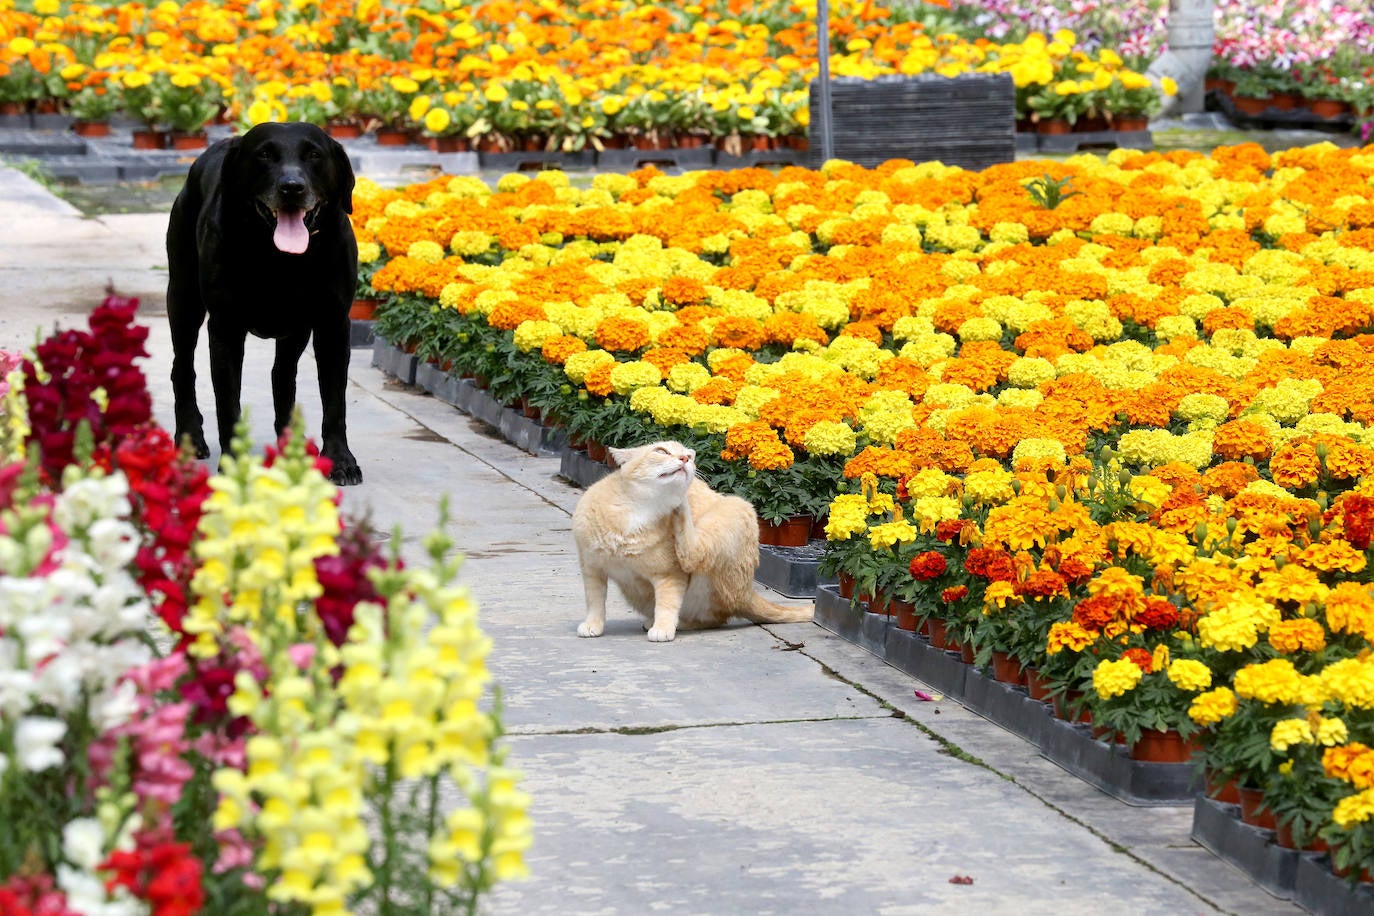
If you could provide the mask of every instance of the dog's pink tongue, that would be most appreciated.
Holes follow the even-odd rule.
[[[282,252],[294,254],[304,253],[307,249],[309,241],[309,232],[304,221],[304,212],[297,210],[279,210],[277,216],[276,228],[273,237],[275,246]]]

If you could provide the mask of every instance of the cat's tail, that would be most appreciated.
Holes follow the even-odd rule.
[[[740,613],[741,617],[753,623],[792,623],[811,622],[814,617],[814,604],[798,606],[785,606],[774,604],[755,592],[750,607]]]

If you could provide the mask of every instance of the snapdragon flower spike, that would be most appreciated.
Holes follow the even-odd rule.
[[[76,459],[77,430],[84,422],[95,442],[91,460],[107,468],[115,444],[151,420],[151,403],[143,373],[133,364],[136,358],[148,356],[144,346],[148,330],[132,323],[138,300],[109,295],[89,316],[90,331],[69,330],[56,333],[35,347],[36,359],[23,360],[24,390],[29,416],[28,446],[40,452],[42,469],[48,481],[59,485],[63,469]]]

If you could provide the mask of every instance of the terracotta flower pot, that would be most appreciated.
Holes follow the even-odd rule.
[[[945,621],[935,617],[930,617],[927,622],[930,643],[933,648],[940,649],[945,649],[949,648],[947,625]]]
[[[1118,115],[1111,120],[1111,128],[1119,132],[1128,132],[1143,131],[1148,129],[1149,121],[1148,117],[1139,115]]]
[[[1273,94],[1270,98],[1270,106],[1281,111],[1290,111],[1299,107],[1301,103],[1301,98],[1298,94],[1290,92],[1285,92]]]
[[[1236,95],[1231,98],[1237,110],[1246,115],[1259,115],[1268,109],[1270,100],[1266,98]]]
[[[849,599],[853,597],[855,585],[855,579],[853,575],[845,572],[841,572],[837,574],[838,591],[841,598]]]
[[[376,310],[381,300],[369,298],[355,298],[350,309],[350,319],[355,320],[373,320]]]
[[[589,440],[587,443],[587,454],[590,459],[597,462],[604,462],[608,454],[605,445],[595,440]]]
[[[895,618],[898,629],[914,633],[917,627],[914,604],[894,598],[890,602],[890,610]]]
[[[1263,789],[1241,786],[1238,789],[1241,811],[1241,818],[1244,823],[1263,829],[1277,830],[1277,822],[1272,812],[1263,804]]]
[[[1207,797],[1223,803],[1239,805],[1240,801],[1237,784],[1234,779],[1226,779],[1223,783],[1221,775],[1210,769],[1204,774],[1205,782],[1205,790]]]
[[[810,538],[811,516],[794,516],[774,524],[759,518],[760,543],[785,547],[794,547],[805,546]]]
[[[339,140],[350,139],[358,139],[362,134],[362,130],[361,125],[351,123],[339,122],[334,122],[326,125],[326,132],[332,137]]]
[[[1025,678],[1024,671],[1020,662],[1005,652],[994,650],[992,654],[992,668],[994,680],[1001,682],[1020,686],[1025,684]]]
[[[1073,129],[1073,125],[1065,118],[1046,118],[1037,122],[1037,133],[1048,135],[1061,135],[1070,133]]]
[[[1288,849],[1299,849],[1312,852],[1326,852],[1329,848],[1328,844],[1319,838],[1312,838],[1304,845],[1300,847],[1296,844],[1291,823],[1280,823],[1276,829],[1275,842],[1281,847]]]
[[[1184,763],[1190,760],[1197,747],[1193,742],[1186,740],[1175,730],[1163,731],[1146,729],[1141,732],[1140,738],[1130,748],[1130,759],[1145,762],[1172,763]]]
[[[1110,727],[1098,725],[1094,725],[1091,732],[1094,739],[1100,741],[1110,744],[1124,744],[1125,740],[1124,736]]]
[[[72,129],[76,135],[86,138],[98,138],[110,136],[111,126],[108,121],[86,121],[78,120],[73,122]]]
[[[203,149],[208,146],[208,136],[203,132],[182,132],[178,131],[172,133],[170,137],[171,149],[184,151]]]
[[[867,609],[868,613],[884,616],[888,616],[890,612],[890,598],[884,593],[878,592],[869,600]]]
[[[1026,678],[1026,684],[1029,696],[1036,700],[1046,701],[1050,699],[1051,686],[1049,682],[1042,677],[1035,668],[1023,668]]]
[[[976,650],[971,644],[965,643],[958,644],[961,660],[964,664],[973,665],[976,659]]]
[[[146,129],[132,131],[132,148],[140,150],[160,150],[166,148],[168,139],[167,134],[161,131]]]
[[[1326,119],[1337,118],[1347,113],[1350,109],[1350,104],[1342,100],[1322,98],[1309,100],[1308,108],[1314,116]]]
[[[1108,123],[1106,117],[1099,115],[1080,118],[1073,126],[1072,130],[1079,133],[1090,132],[1098,132],[1108,129]]]
[[[467,152],[470,148],[470,143],[466,137],[458,136],[447,136],[443,137],[431,137],[426,139],[426,145],[430,150],[440,153],[448,153]]]
[[[383,146],[402,146],[410,144],[411,138],[409,131],[392,128],[379,128],[376,132],[376,137],[378,145]]]

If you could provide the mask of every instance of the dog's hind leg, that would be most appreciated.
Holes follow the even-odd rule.
[[[242,372],[246,335],[246,329],[232,327],[216,328],[212,316],[210,334],[210,364],[212,385],[215,393],[217,422],[222,457],[231,455],[235,427],[241,415],[240,405]]]
[[[296,386],[299,361],[310,339],[310,331],[300,333],[277,339],[271,378],[274,412],[274,430],[279,438],[290,424],[296,404]]]

